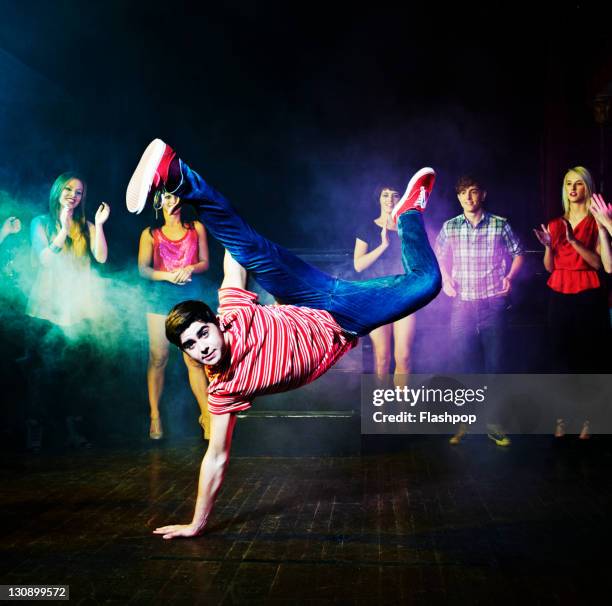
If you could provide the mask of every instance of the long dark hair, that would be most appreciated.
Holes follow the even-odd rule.
[[[160,201],[162,196],[167,193],[164,189],[160,189],[155,192],[153,203],[153,210],[152,208],[153,215],[152,220],[149,226],[149,231],[152,236],[155,229],[161,229],[165,223],[163,211],[156,213],[154,208]],[[189,205],[185,205],[180,207],[181,215],[181,223],[184,228],[188,230],[195,229],[194,223],[195,217],[191,219],[184,216],[190,214],[188,209]],[[194,214],[192,210],[192,214]]]

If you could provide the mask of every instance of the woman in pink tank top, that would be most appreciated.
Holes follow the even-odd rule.
[[[202,223],[197,221],[187,222],[182,220],[178,197],[165,192],[157,192],[154,204],[156,213],[161,210],[163,214],[163,225],[155,228],[150,227],[143,230],[140,239],[138,258],[139,271],[142,277],[152,282],[147,304],[147,323],[149,339],[149,358],[147,372],[147,381],[150,412],[150,423],[149,438],[156,440],[163,438],[163,431],[159,410],[159,405],[164,386],[165,369],[168,361],[169,343],[165,335],[165,318],[170,309],[179,301],[202,298],[202,281],[198,275],[206,271],[209,265],[206,231]],[[200,409],[199,421],[204,431],[204,437],[208,439],[209,425],[206,378],[202,369],[190,363],[189,358],[184,356],[189,376],[190,385]]]

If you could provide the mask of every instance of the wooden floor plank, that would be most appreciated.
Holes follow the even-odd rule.
[[[0,579],[2,584],[70,584],[73,603],[168,604],[414,604],[479,603],[566,604],[583,602],[607,583],[608,573],[594,548],[610,536],[612,439],[597,436],[587,445],[574,442],[566,449],[555,449],[548,437],[517,438],[510,449],[501,451],[484,438],[471,437],[458,449],[434,437],[416,440],[401,452],[350,457],[309,457],[295,458],[239,457],[233,459],[206,535],[193,540],[164,541],[151,533],[155,525],[190,521],[202,446],[190,440],[163,448],[111,449],[40,456],[9,454],[2,468],[1,502],[4,526],[0,543]]]

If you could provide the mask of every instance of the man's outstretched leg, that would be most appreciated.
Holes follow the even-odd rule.
[[[332,306],[328,309],[340,325],[347,330],[361,336],[367,334],[377,327],[391,323],[416,311],[436,297],[441,288],[441,275],[436,257],[431,247],[424,227],[423,214],[435,181],[435,171],[427,167],[417,171],[410,180],[404,194],[392,211],[392,218],[397,224],[402,250],[402,261],[405,273],[400,275],[389,276],[363,281],[350,281],[338,280],[333,296]]]
[[[157,138],[146,149],[130,182],[126,197],[128,209],[132,212],[140,212],[145,204],[151,188],[163,186],[168,191],[193,204],[207,228],[222,244],[237,262],[250,272],[264,289],[285,303],[329,311],[344,329],[358,335],[365,335],[378,326],[392,322],[421,308],[436,296],[440,289],[440,274],[437,262],[425,232],[422,215],[435,180],[435,172],[430,168],[421,169],[412,177],[404,194],[392,212],[402,243],[402,254],[405,274],[358,282],[337,279],[309,265],[282,247],[263,237],[244,221],[223,195],[209,186],[204,179],[177,157],[173,149]]]

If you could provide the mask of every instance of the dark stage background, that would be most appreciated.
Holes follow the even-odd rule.
[[[559,212],[561,174],[569,165],[586,164],[600,180],[600,134],[606,155],[611,132],[594,121],[595,95],[612,95],[612,43],[598,14],[583,3],[560,4],[554,13],[537,17],[519,3],[487,14],[465,7],[442,18],[411,8],[394,8],[384,3],[358,10],[349,4],[290,6],[279,2],[110,2],[3,2],[0,30],[1,188],[16,196],[28,195],[43,210],[50,181],[63,169],[78,168],[89,177],[89,201],[108,200],[114,208],[109,230],[111,267],[132,265],[142,218],[129,217],[122,206],[125,185],[144,145],[155,136],[165,139],[230,198],[257,228],[293,248],[353,248],[352,224],[362,213],[377,212],[370,199],[375,184],[390,180],[402,188],[413,170],[427,164],[440,173],[430,220],[432,229],[459,209],[452,188],[456,175],[469,170],[481,174],[489,185],[489,208],[510,218],[533,248],[536,244],[528,229]]]
[[[2,527],[0,584],[68,584],[75,604],[488,604],[584,604],[600,602],[609,583],[609,565],[594,548],[610,536],[610,436],[553,440],[552,436],[514,436],[511,448],[498,448],[484,436],[469,436],[455,448],[442,436],[360,436],[360,372],[371,363],[367,340],[318,381],[292,393],[263,398],[237,423],[230,469],[206,535],[190,541],[164,541],[150,533],[156,526],[190,520],[203,441],[182,360],[173,352],[161,409],[166,439],[151,443],[146,390],[147,337],[136,263],[139,236],[153,215],[130,216],[123,203],[127,182],[147,142],[159,136],[233,202],[255,228],[331,272],[350,277],[356,224],[380,212],[372,191],[381,182],[403,189],[415,169],[432,165],[439,175],[425,221],[432,239],[444,221],[460,212],[453,185],[459,173],[474,172],[487,183],[489,211],[508,217],[529,251],[525,268],[513,292],[508,356],[511,372],[545,372],[549,352],[545,328],[546,280],[533,227],[561,213],[561,180],[568,166],[590,167],[601,190],[612,200],[610,103],[612,99],[612,37],[609,19],[600,6],[576,1],[538,7],[535,2],[489,3],[478,9],[468,3],[404,3],[111,0],[0,0],[0,221],[12,214],[20,216],[25,229],[4,242],[0,254],[0,470]],[[24,320],[24,305],[32,275],[28,246],[29,220],[47,211],[49,188],[59,172],[77,169],[87,177],[90,221],[100,200],[112,204],[106,228],[110,259],[100,270],[107,288],[103,319],[71,365]],[[414,371],[435,374],[448,365],[448,299],[442,295],[418,313]],[[37,367],[42,363],[60,367],[59,380],[42,398],[42,450],[28,454],[27,404]],[[67,449],[61,390],[81,407],[93,448]],[[206,290],[213,305],[220,276],[222,250],[212,242]]]
[[[413,171],[427,164],[436,168],[439,177],[428,213],[428,229],[433,238],[443,221],[460,212],[453,187],[459,173],[479,173],[488,186],[488,210],[507,217],[532,253],[514,297],[515,350],[528,353],[513,357],[520,372],[539,371],[546,287],[538,244],[530,229],[560,213],[560,182],[566,168],[580,163],[591,168],[603,193],[611,195],[609,102],[612,97],[612,42],[601,15],[587,3],[563,3],[537,17],[526,3],[479,10],[463,4],[447,13],[381,3],[358,9],[351,3],[297,5],[277,2],[110,2],[1,2],[0,33],[0,183],[5,214],[20,214],[27,227],[10,243],[13,249],[26,245],[28,219],[46,211],[49,187],[59,172],[77,168],[88,177],[88,212],[91,219],[99,200],[109,201],[113,210],[106,229],[110,260],[101,270],[111,283],[134,282],[138,237],[152,215],[129,216],[124,206],[125,186],[143,148],[155,136],[172,143],[182,157],[226,194],[259,231],[293,249],[297,249],[331,271],[348,276],[356,222],[378,214],[372,191],[379,182],[403,188]],[[123,316],[125,334],[107,359],[97,361],[97,410],[111,426],[120,425],[129,436],[146,412],[144,316]],[[17,402],[26,376],[13,360],[23,347],[17,320],[23,300],[4,307],[3,374]],[[443,296],[425,311],[418,330],[428,329],[434,341],[444,343],[447,319]],[[221,250],[211,241],[212,260],[208,286],[213,301],[220,274]],[[427,372],[435,361],[426,356],[420,370]],[[4,250],[5,269],[14,262]],[[106,402],[122,403],[110,412]],[[185,384],[181,367],[176,384]]]

